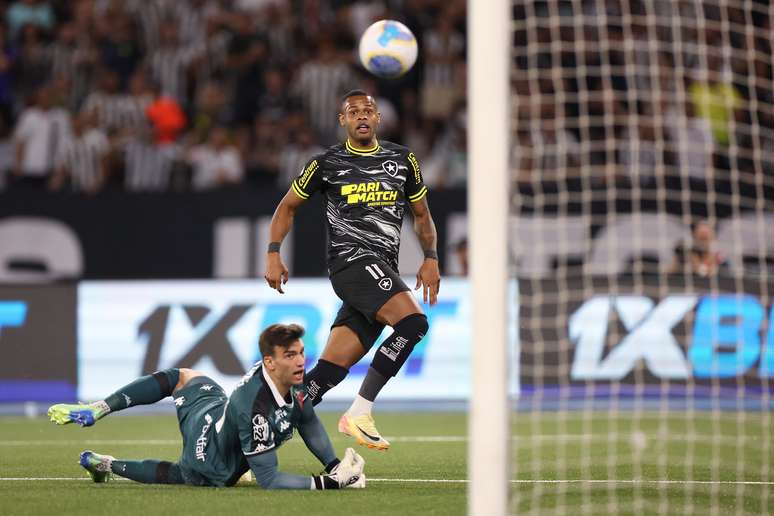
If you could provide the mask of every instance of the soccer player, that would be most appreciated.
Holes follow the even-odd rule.
[[[325,393],[343,380],[351,367],[367,353],[386,325],[393,327],[393,333],[381,343],[354,402],[338,422],[339,431],[355,438],[359,444],[386,451],[390,444],[376,429],[371,413],[374,400],[387,381],[396,375],[416,345],[428,331],[427,318],[409,289],[397,273],[402,221],[407,205],[414,215],[414,227],[424,251],[425,259],[417,274],[415,290],[423,286],[423,300],[435,305],[440,284],[435,228],[426,199],[427,192],[416,156],[407,148],[390,142],[377,140],[375,133],[381,119],[374,98],[361,90],[354,90],[343,96],[338,119],[347,132],[347,142],[335,145],[310,160],[277,207],[272,219],[265,277],[269,286],[283,293],[282,287],[288,280],[288,271],[279,254],[281,242],[290,230],[295,212],[312,194],[319,191],[327,197],[328,269],[333,289],[344,303],[333,324],[327,344],[317,364],[307,375],[308,392],[314,404],[319,403]]]
[[[183,442],[183,450],[179,461],[174,463],[152,459],[139,461],[123,460],[89,451],[81,452],[80,462],[95,482],[106,482],[114,474],[143,483],[182,484],[201,486],[233,486],[250,468],[259,486],[268,489],[335,489],[347,487],[365,487],[364,460],[349,447],[342,461],[337,459],[327,433],[315,413],[303,384],[304,362],[303,328],[297,325],[274,324],[263,331],[259,339],[262,360],[247,373],[229,398],[219,385],[201,373],[190,369],[166,369],[138,379],[102,400],[89,404],[58,404],[49,408],[48,415],[57,424],[76,423],[87,427],[111,413],[134,406],[154,403],[168,396],[173,396]],[[279,472],[276,449],[293,435],[294,428],[298,429],[307,447],[325,467],[325,473],[310,477]]]

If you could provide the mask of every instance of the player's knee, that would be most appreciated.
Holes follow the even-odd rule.
[[[179,380],[174,388],[174,392],[175,391],[182,389],[186,384],[196,377],[205,376],[204,372],[191,369],[187,368],[179,368]]]
[[[412,347],[422,339],[427,333],[429,329],[429,323],[425,314],[421,313],[414,313],[404,318],[393,327],[395,332],[412,342],[411,347]]]
[[[162,370],[153,373],[152,376],[155,379],[159,386],[161,393],[164,397],[169,396],[177,389],[182,377],[182,369],[174,368]]]

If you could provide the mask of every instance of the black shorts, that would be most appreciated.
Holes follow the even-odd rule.
[[[332,327],[346,326],[353,330],[366,350],[370,349],[383,330],[385,325],[376,320],[376,314],[387,301],[400,292],[411,291],[394,270],[381,260],[368,258],[355,262],[348,267],[333,274],[330,279],[334,290],[338,297],[343,301],[343,305],[339,311]]]

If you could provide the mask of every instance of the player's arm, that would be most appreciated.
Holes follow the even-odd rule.
[[[258,454],[251,454],[246,456],[248,464],[258,485],[265,489],[288,489],[323,490],[338,489],[348,487],[365,487],[365,479],[361,479],[364,463],[363,459],[352,450],[348,449],[343,462],[339,461],[334,454],[332,460],[326,464],[324,473],[319,475],[307,476],[285,473],[278,470],[278,460],[275,448]]]
[[[316,489],[318,484],[325,483],[319,477],[298,475],[281,472],[278,469],[278,463],[276,450],[271,450],[258,455],[247,456],[247,460],[256,481],[258,485],[265,489]],[[336,482],[331,480],[327,489],[338,488],[338,483],[334,488],[331,484]]]
[[[267,252],[265,279],[271,288],[275,289],[280,293],[284,293],[281,286],[288,281],[289,272],[280,255],[279,250],[282,242],[291,229],[296,211],[312,194],[320,188],[322,182],[320,168],[321,159],[315,158],[307,163],[302,173],[292,181],[290,188],[277,207],[273,215],[270,226],[270,243]]]
[[[428,206],[427,197],[428,189],[424,183],[418,159],[413,152],[409,152],[405,158],[409,171],[405,185],[405,195],[414,217],[414,228],[423,250],[425,258],[416,276],[417,280],[415,290],[423,286],[423,300],[433,305],[437,302],[437,296],[440,286],[440,275],[438,263],[437,244],[437,232]]]
[[[304,405],[302,420],[297,427],[302,438],[307,447],[325,467],[327,471],[334,461],[338,462],[330,439],[323,425],[317,416],[312,406],[311,400]]]
[[[283,294],[282,285],[287,283],[289,272],[281,257],[279,250],[280,245],[291,229],[296,211],[303,204],[304,199],[298,196],[291,188],[279,203],[273,215],[270,226],[270,247],[267,253],[265,278],[269,286]]]

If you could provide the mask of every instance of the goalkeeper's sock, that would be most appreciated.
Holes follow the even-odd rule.
[[[370,415],[373,405],[373,401],[366,399],[360,395],[357,395],[349,409],[348,408],[347,413],[351,416],[355,417],[363,415]]]
[[[113,460],[111,466],[111,471],[115,474],[138,482],[152,484],[183,484],[184,480],[179,465],[176,463],[151,459],[136,461]]]
[[[102,402],[97,402],[91,405],[98,405],[107,412],[101,413],[99,417],[103,417],[108,413],[122,410],[137,405],[142,405],[155,403],[171,395],[179,380],[179,369],[172,368],[141,377],[110,395]]]

